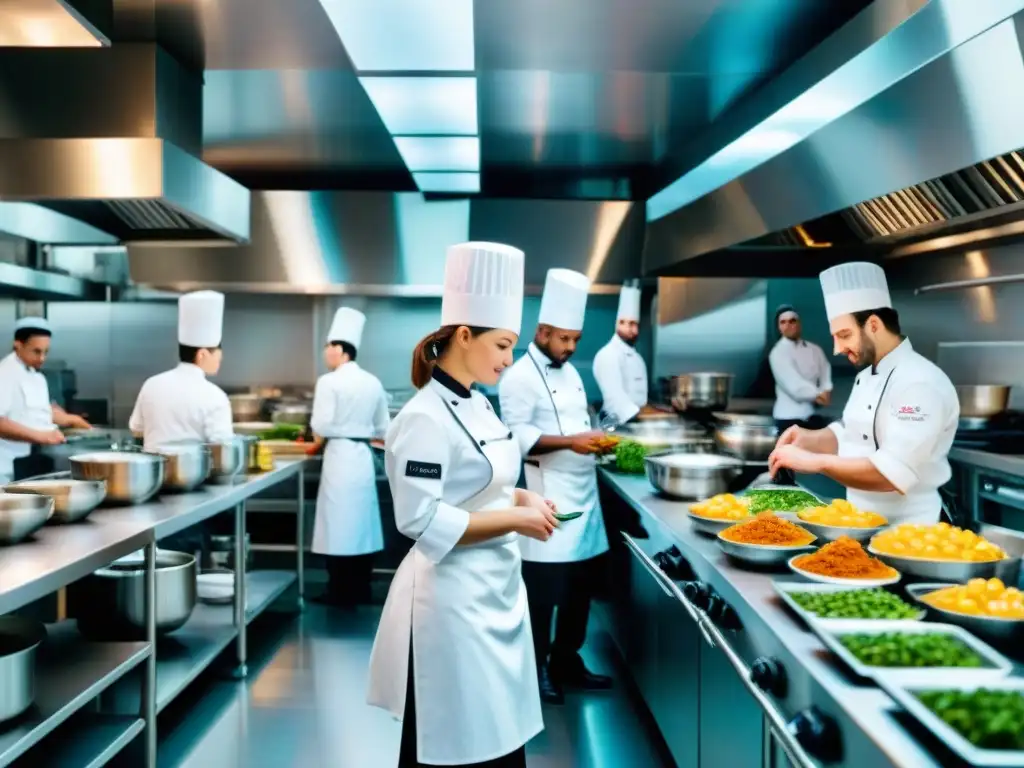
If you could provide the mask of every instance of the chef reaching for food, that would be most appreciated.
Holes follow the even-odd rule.
[[[506,245],[475,242],[450,247],[446,259],[440,328],[423,339],[413,353],[413,383],[419,390],[393,421],[385,440],[385,466],[393,499],[396,528],[415,542],[399,566],[392,581],[371,654],[369,702],[403,719],[399,766],[447,765],[521,768],[525,765],[525,743],[543,729],[535,656],[518,540],[521,535],[546,542],[558,525],[553,506],[531,491],[516,489],[522,464],[518,443],[481,393],[470,391],[475,382],[493,386],[511,362],[521,323],[524,273],[524,252]]]
[[[53,471],[54,463],[52,459],[40,451],[40,446],[64,443],[65,437],[58,427],[64,427],[88,429],[90,425],[82,417],[70,414],[50,400],[47,381],[40,371],[49,353],[52,331],[47,319],[40,317],[23,317],[16,322],[12,352],[0,361],[0,481],[7,482]]]
[[[212,291],[197,291],[180,296],[178,304],[179,365],[175,368],[147,379],[140,390],[129,424],[132,433],[143,436],[145,450],[152,450],[171,443],[185,441],[219,442],[234,437],[230,402],[225,392],[206,378],[218,372],[221,364],[224,305],[224,294]]]
[[[942,507],[939,490],[951,477],[948,455],[959,420],[959,404],[953,385],[944,372],[913,349],[910,340],[901,335],[898,313],[892,307],[885,274],[881,266],[859,262],[839,265],[822,272],[820,279],[836,354],[843,354],[860,369],[841,419],[818,431],[796,426],[784,431],[768,461],[772,475],[781,469],[824,474],[848,488],[847,499],[857,508],[879,513],[892,522],[936,522]]]
[[[600,690],[611,686],[611,679],[588,671],[580,654],[586,635],[593,586],[599,579],[600,556],[609,549],[598,493],[595,454],[605,452],[609,443],[602,432],[592,430],[584,383],[570,360],[581,338],[590,280],[584,275],[567,269],[551,269],[547,274],[535,337],[525,354],[505,372],[498,387],[503,420],[511,429],[524,458],[527,488],[554,502],[562,512],[582,512],[577,520],[565,523],[547,543],[524,538],[519,541],[528,596],[542,701],[558,705],[564,702],[563,686]],[[551,637],[552,619],[557,606],[554,643]]]

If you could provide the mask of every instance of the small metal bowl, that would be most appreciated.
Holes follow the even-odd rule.
[[[960,626],[983,638],[999,644],[1024,642],[1024,620],[1006,619],[983,616],[974,616],[948,610],[931,605],[923,599],[928,594],[951,585],[947,583],[923,583],[906,586],[906,592],[913,599],[937,621]]]
[[[971,562],[947,560],[935,560],[920,558],[895,556],[878,551],[873,545],[868,545],[868,552],[907,576],[950,583],[964,583],[973,578],[988,578],[997,577],[1008,583],[1016,583],[1020,565],[1020,558],[1008,557],[998,561],[980,562]]]
[[[31,494],[0,493],[0,545],[11,545],[21,542],[43,527],[54,512],[54,500],[47,496]]]
[[[51,498],[54,502],[54,511],[48,522],[52,524],[70,524],[84,519],[97,507],[101,504],[106,495],[106,482],[101,480],[76,480],[71,478],[69,473],[49,475],[14,482],[4,487],[6,493],[34,494]]]
[[[760,566],[785,566],[793,556],[814,550],[813,541],[806,545],[794,546],[785,546],[750,544],[733,542],[725,539],[720,532],[717,537],[720,548],[725,554],[742,562]]]
[[[834,541],[844,536],[848,537],[862,543],[868,541],[877,533],[889,527],[888,523],[880,526],[867,528],[836,526],[810,522],[801,518],[796,514],[796,523],[815,534],[823,541]]]

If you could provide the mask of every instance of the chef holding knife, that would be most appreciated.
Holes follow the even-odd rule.
[[[955,389],[944,372],[914,350],[909,339],[901,334],[898,315],[892,306],[884,269],[869,263],[846,263],[822,272],[820,279],[836,354],[844,354],[860,369],[841,419],[818,431],[795,426],[785,431],[768,461],[773,475],[780,469],[824,474],[848,488],[847,499],[860,509],[877,512],[893,522],[936,522],[942,507],[939,489],[952,477],[947,456],[959,422],[959,404]]]
[[[317,380],[312,409],[311,428],[318,437],[326,439],[316,511],[312,551],[325,557],[328,574],[327,590],[316,601],[347,608],[370,601],[373,555],[383,549],[383,536],[376,482],[376,469],[369,442],[375,438],[383,438],[389,424],[387,396],[380,381],[356,362],[366,320],[365,315],[355,309],[344,307],[337,310],[328,333],[324,356],[329,372]]]
[[[40,371],[49,353],[52,331],[47,319],[40,317],[25,317],[16,321],[13,347],[13,351],[0,361],[0,482],[22,479],[53,471],[54,465],[53,459],[41,453],[40,446],[61,444],[66,440],[58,427],[87,429],[91,427],[85,419],[68,413],[50,400],[46,379]]]
[[[592,430],[586,394],[581,377],[570,361],[581,338],[590,280],[584,275],[567,269],[552,269],[547,273],[536,334],[526,353],[504,373],[499,386],[502,419],[510,428],[525,459],[526,488],[553,502],[562,512],[582,512],[580,519],[565,522],[547,543],[521,537],[519,544],[524,562],[523,575],[527,587],[541,697],[546,703],[561,704],[564,700],[563,686],[602,690],[611,686],[611,679],[588,671],[579,653],[585,641],[593,586],[599,579],[599,557],[609,549],[598,493],[595,454],[604,451],[600,441],[604,433]],[[558,608],[554,642],[551,637],[553,613]]]

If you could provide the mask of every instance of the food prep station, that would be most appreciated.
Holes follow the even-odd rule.
[[[234,517],[234,563],[246,563],[246,502],[253,496],[283,483],[298,483],[297,537],[303,530],[303,476],[310,461],[300,457],[276,460],[273,469],[260,473],[235,472],[192,490],[155,496],[144,502],[100,506],[78,522],[44,525],[22,541],[0,548],[0,615],[12,614],[57,593],[59,605],[75,606],[76,592],[103,576],[120,578],[116,598],[126,608],[137,636],[122,634],[112,641],[96,641],[97,633],[110,628],[105,620],[80,623],[91,614],[109,608],[94,599],[101,594],[84,592],[78,622],[64,617],[65,609],[58,606],[58,621],[46,625],[45,640],[37,648],[29,642],[21,646],[21,676],[0,690],[0,711],[12,717],[0,725],[0,766],[28,764],[102,766],[120,754],[131,765],[156,767],[157,715],[233,644],[233,677],[245,677],[249,624],[296,583],[300,609],[304,591],[304,546],[297,547],[293,570],[235,570],[225,583],[224,572],[208,574],[213,582],[196,587],[196,559],[189,553],[165,552],[156,543],[229,511]],[[169,461],[165,490],[182,479]],[[0,621],[19,622],[18,616],[5,616]],[[117,479],[107,489],[117,495]],[[19,655],[7,653],[0,663]],[[204,477],[210,466],[197,468]],[[136,469],[144,469],[146,453]]]
[[[970,765],[894,700],[902,694],[888,685],[861,679],[848,668],[779,594],[775,585],[801,580],[782,568],[775,573],[743,566],[726,555],[714,537],[696,531],[687,503],[658,494],[647,477],[601,469],[602,501],[610,535],[612,568],[607,623],[629,671],[680,768],[731,766],[885,766],[921,768]],[[1022,535],[985,525],[981,533],[1017,556],[1024,550]],[[1022,672],[1018,644],[1015,670]],[[815,590],[823,588],[808,581],[802,585]]]

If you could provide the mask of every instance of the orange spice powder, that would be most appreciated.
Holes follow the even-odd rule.
[[[781,546],[799,546],[809,544],[815,537],[804,529],[769,512],[758,514],[752,519],[726,528],[721,534],[723,538],[736,543]]]
[[[799,569],[820,575],[837,578],[860,579],[873,579],[886,578],[894,575],[895,570],[876,558],[869,555],[857,540],[844,536],[824,546],[816,552],[800,557],[793,561],[795,566]]]

